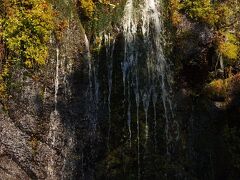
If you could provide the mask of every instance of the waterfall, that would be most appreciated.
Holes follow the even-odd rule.
[[[125,7],[124,11],[123,24],[123,32],[125,40],[124,53],[124,59],[122,63],[123,80],[124,88],[124,96],[126,92],[126,77],[128,82],[129,81],[128,72],[130,69],[133,62],[134,55],[135,49],[133,45],[135,36],[137,31],[137,23],[136,25],[133,9],[133,2],[132,0],[128,0]]]
[[[98,72],[98,63],[96,63],[93,61],[90,49],[90,44],[86,34],[84,34],[85,45],[86,55],[86,59],[88,62],[88,69],[89,87],[89,93],[90,99],[89,108],[89,112],[88,114],[90,119],[91,127],[93,135],[94,136],[96,132],[96,129],[98,117],[98,113],[99,95],[99,91]]]
[[[156,153],[157,136],[157,131],[156,133],[157,129],[157,119],[156,110],[156,106],[158,95],[155,89],[153,89],[152,98],[153,105],[154,115],[154,147],[155,145],[154,149]]]
[[[164,34],[163,16],[161,13],[160,1],[156,0],[141,0],[138,4],[131,0],[127,0],[124,10],[124,14],[122,20],[122,33],[124,38],[123,57],[121,64],[123,86],[124,102],[126,109],[126,121],[129,139],[130,149],[135,141],[137,144],[137,149],[138,179],[141,179],[141,159],[147,158],[147,151],[152,136],[153,138],[155,152],[156,152],[157,136],[157,109],[161,107],[165,122],[165,128],[161,131],[165,134],[166,144],[166,154],[169,154],[169,149],[172,139],[171,135],[174,124],[172,107],[171,96],[171,77],[170,64],[164,54],[164,45],[165,43]],[[98,117],[99,110],[105,110],[104,104],[106,103],[106,111],[108,111],[107,130],[107,147],[110,152],[110,143],[112,123],[112,116],[111,103],[113,83],[113,57],[115,46],[115,40],[112,34],[106,30],[98,34],[98,39],[96,39],[97,47],[98,51],[94,51],[98,55],[96,59],[90,54],[90,45],[86,34],[84,35],[87,61],[88,61],[89,95],[89,112],[88,114],[92,129],[91,134],[93,136],[92,141],[95,137],[97,119],[101,120],[100,116]],[[100,90],[100,73],[100,58],[103,52],[105,56],[106,70],[107,76],[103,75],[103,81],[106,77],[106,81],[107,86],[102,85]],[[144,158],[141,157],[141,137],[144,137],[143,149],[144,147]],[[140,108],[144,108],[145,120],[141,123]],[[135,123],[132,115],[136,112],[136,137],[134,137],[135,133],[133,124]],[[153,116],[150,116],[150,106],[153,105]],[[140,132],[143,132],[145,136],[140,136]],[[101,93],[101,103],[99,93]],[[141,131],[141,127],[145,128]],[[153,133],[151,132],[153,126]],[[105,97],[106,92],[108,93]]]
[[[129,131],[131,131],[131,99],[130,88],[134,89],[135,98],[137,110],[137,130],[138,152],[138,166],[140,166],[139,143],[139,108],[140,98],[142,102],[145,114],[145,148],[147,144],[149,134],[148,112],[150,101],[152,100],[154,111],[154,141],[156,144],[156,133],[157,123],[156,106],[159,95],[161,98],[165,120],[165,126],[166,144],[168,146],[170,139],[170,124],[173,117],[170,95],[171,89],[171,74],[168,61],[164,55],[163,47],[165,42],[163,35],[164,29],[160,4],[158,0],[143,0],[137,5],[133,4],[133,0],[128,0],[125,5],[124,14],[122,22],[124,39],[125,39],[124,52],[124,58],[122,64],[122,68],[124,91],[125,98],[127,92],[128,104],[128,121]],[[138,172],[138,176],[140,176],[140,172]],[[128,87],[125,87],[127,83]],[[125,90],[128,88],[128,91]],[[131,132],[130,137],[131,139]],[[168,147],[167,151],[168,154]]]
[[[89,79],[89,88],[90,96],[91,100],[93,98],[92,95],[93,97],[92,90],[92,85],[93,87],[92,80],[92,65],[91,58],[90,49],[90,45],[86,34],[84,34],[84,39],[85,43],[86,53],[87,58],[86,58],[88,61],[88,66],[89,70],[88,68],[89,73],[88,71]]]
[[[54,87],[55,91],[54,92],[54,110],[55,111],[51,112],[50,119],[50,126],[49,130],[48,139],[50,143],[49,145],[51,149],[50,158],[49,160],[47,170],[48,168],[48,175],[50,179],[54,179],[55,178],[54,171],[54,166],[55,164],[54,159],[55,151],[54,149],[56,141],[56,132],[59,126],[59,121],[58,123],[59,116],[57,108],[58,100],[59,79],[59,49],[57,46],[56,51],[56,69],[55,74]]]
[[[56,51],[56,69],[55,82],[55,86],[54,101],[55,107],[54,111],[56,115],[57,113],[57,97],[59,86],[59,49],[57,46]]]
[[[128,120],[128,124],[130,145],[131,145],[131,103],[130,99],[131,93],[130,89],[131,87],[130,72],[128,72],[132,69],[131,67],[133,64],[135,52],[135,48],[136,47],[132,46],[135,39],[135,35],[137,31],[137,25],[135,19],[133,10],[134,10],[133,6],[133,2],[132,0],[128,0],[126,3],[125,10],[124,8],[123,27],[123,32],[125,40],[124,53],[124,59],[121,65],[122,67],[123,76],[124,92],[124,96],[126,96],[126,81],[128,85],[128,93],[127,97],[128,101],[128,114],[127,112]]]
[[[107,99],[108,103],[108,131],[107,144],[109,150],[109,145],[111,129],[111,103],[112,87],[112,83],[113,63],[113,55],[115,47],[115,38],[112,43],[111,40],[111,35],[110,33],[106,34],[106,33],[103,35],[99,35],[101,36],[99,37],[104,36],[104,41],[106,57],[107,62],[108,78],[108,95]]]

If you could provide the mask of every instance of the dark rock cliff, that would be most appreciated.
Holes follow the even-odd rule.
[[[85,180],[100,179],[137,179],[137,168],[136,139],[132,143],[132,147],[129,147],[126,101],[124,97],[121,69],[121,61],[123,57],[123,33],[118,33],[117,22],[111,26],[115,39],[115,48],[113,54],[113,84],[111,109],[112,123],[111,130],[108,129],[108,98],[106,52],[103,45],[97,53],[93,53],[93,57],[97,56],[100,63],[99,72],[100,91],[98,109],[94,109],[91,96],[92,90],[89,83],[89,54],[85,37],[87,33],[91,45],[95,40],[95,33],[90,22],[83,27],[90,30],[86,33],[80,22],[78,15],[74,14],[71,18],[61,41],[51,39],[50,55],[47,65],[42,69],[32,74],[21,69],[15,69],[13,73],[15,80],[15,86],[10,89],[9,99],[4,105],[0,105],[0,180],[52,179],[81,179]],[[159,123],[157,127],[157,143],[150,138],[149,147],[144,149],[144,143],[140,144],[142,156],[141,161],[142,179],[197,179],[202,180],[217,179],[239,179],[239,141],[239,126],[240,110],[239,93],[240,89],[238,71],[228,82],[227,90],[215,92],[206,84],[210,82],[209,78],[214,71],[215,78],[223,77],[224,73],[219,69],[215,73],[216,55],[213,50],[213,32],[206,26],[200,23],[193,22],[184,17],[183,23],[179,25],[174,33],[185,32],[183,36],[171,39],[173,45],[168,56],[172,60],[175,81],[174,86],[173,101],[176,120],[179,126],[178,138],[171,152],[171,157],[165,156],[163,108],[158,104],[157,119]],[[154,129],[153,118],[153,105],[149,107],[150,130]],[[145,117],[143,108],[141,108],[139,117],[143,122]],[[132,127],[136,124],[136,118],[134,114]],[[98,112],[98,123],[93,120]],[[136,127],[133,127],[133,134],[136,134]],[[149,137],[155,137],[152,130]],[[132,104],[134,111],[136,111],[136,105]],[[144,138],[143,131],[139,138]],[[139,125],[143,129],[144,123]],[[173,126],[173,130],[178,127]]]

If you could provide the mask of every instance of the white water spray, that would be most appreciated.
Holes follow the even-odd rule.
[[[169,69],[169,64],[164,55],[163,44],[164,46],[165,41],[163,37],[164,28],[162,18],[160,3],[158,0],[143,0],[137,5],[133,4],[133,0],[127,0],[124,11],[123,22],[122,20],[123,34],[125,39],[124,52],[124,59],[122,63],[122,67],[124,91],[125,99],[126,97],[126,92],[128,92],[128,125],[130,129],[130,122],[131,117],[130,110],[131,105],[130,90],[133,85],[137,110],[137,130],[138,152],[138,166],[140,165],[139,144],[139,103],[141,98],[145,114],[145,147],[146,149],[149,134],[148,117],[148,112],[150,101],[152,100],[154,111],[154,141],[156,146],[156,134],[157,122],[156,107],[158,96],[161,97],[165,120],[165,125],[166,143],[168,147],[170,139],[170,126],[173,116],[170,96],[171,86],[171,73]],[[140,176],[140,172],[138,172],[138,176]],[[126,87],[127,83],[129,87]],[[128,88],[128,91],[125,90]],[[139,96],[139,92],[141,96]]]

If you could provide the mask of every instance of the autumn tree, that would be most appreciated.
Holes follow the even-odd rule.
[[[1,63],[0,82],[0,98],[6,90],[6,84],[3,83],[10,75],[10,70],[16,66],[21,66],[28,69],[35,69],[45,64],[46,60],[48,56],[48,45],[50,38],[51,34],[55,28],[54,17],[55,17],[55,13],[51,5],[47,1],[43,0],[1,0],[0,3],[1,8],[0,17],[0,37],[5,47],[7,54],[4,59]]]

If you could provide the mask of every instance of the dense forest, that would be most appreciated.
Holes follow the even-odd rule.
[[[16,180],[41,179],[56,180],[60,179],[81,180],[163,180],[240,180],[240,0],[0,0],[0,180]]]

